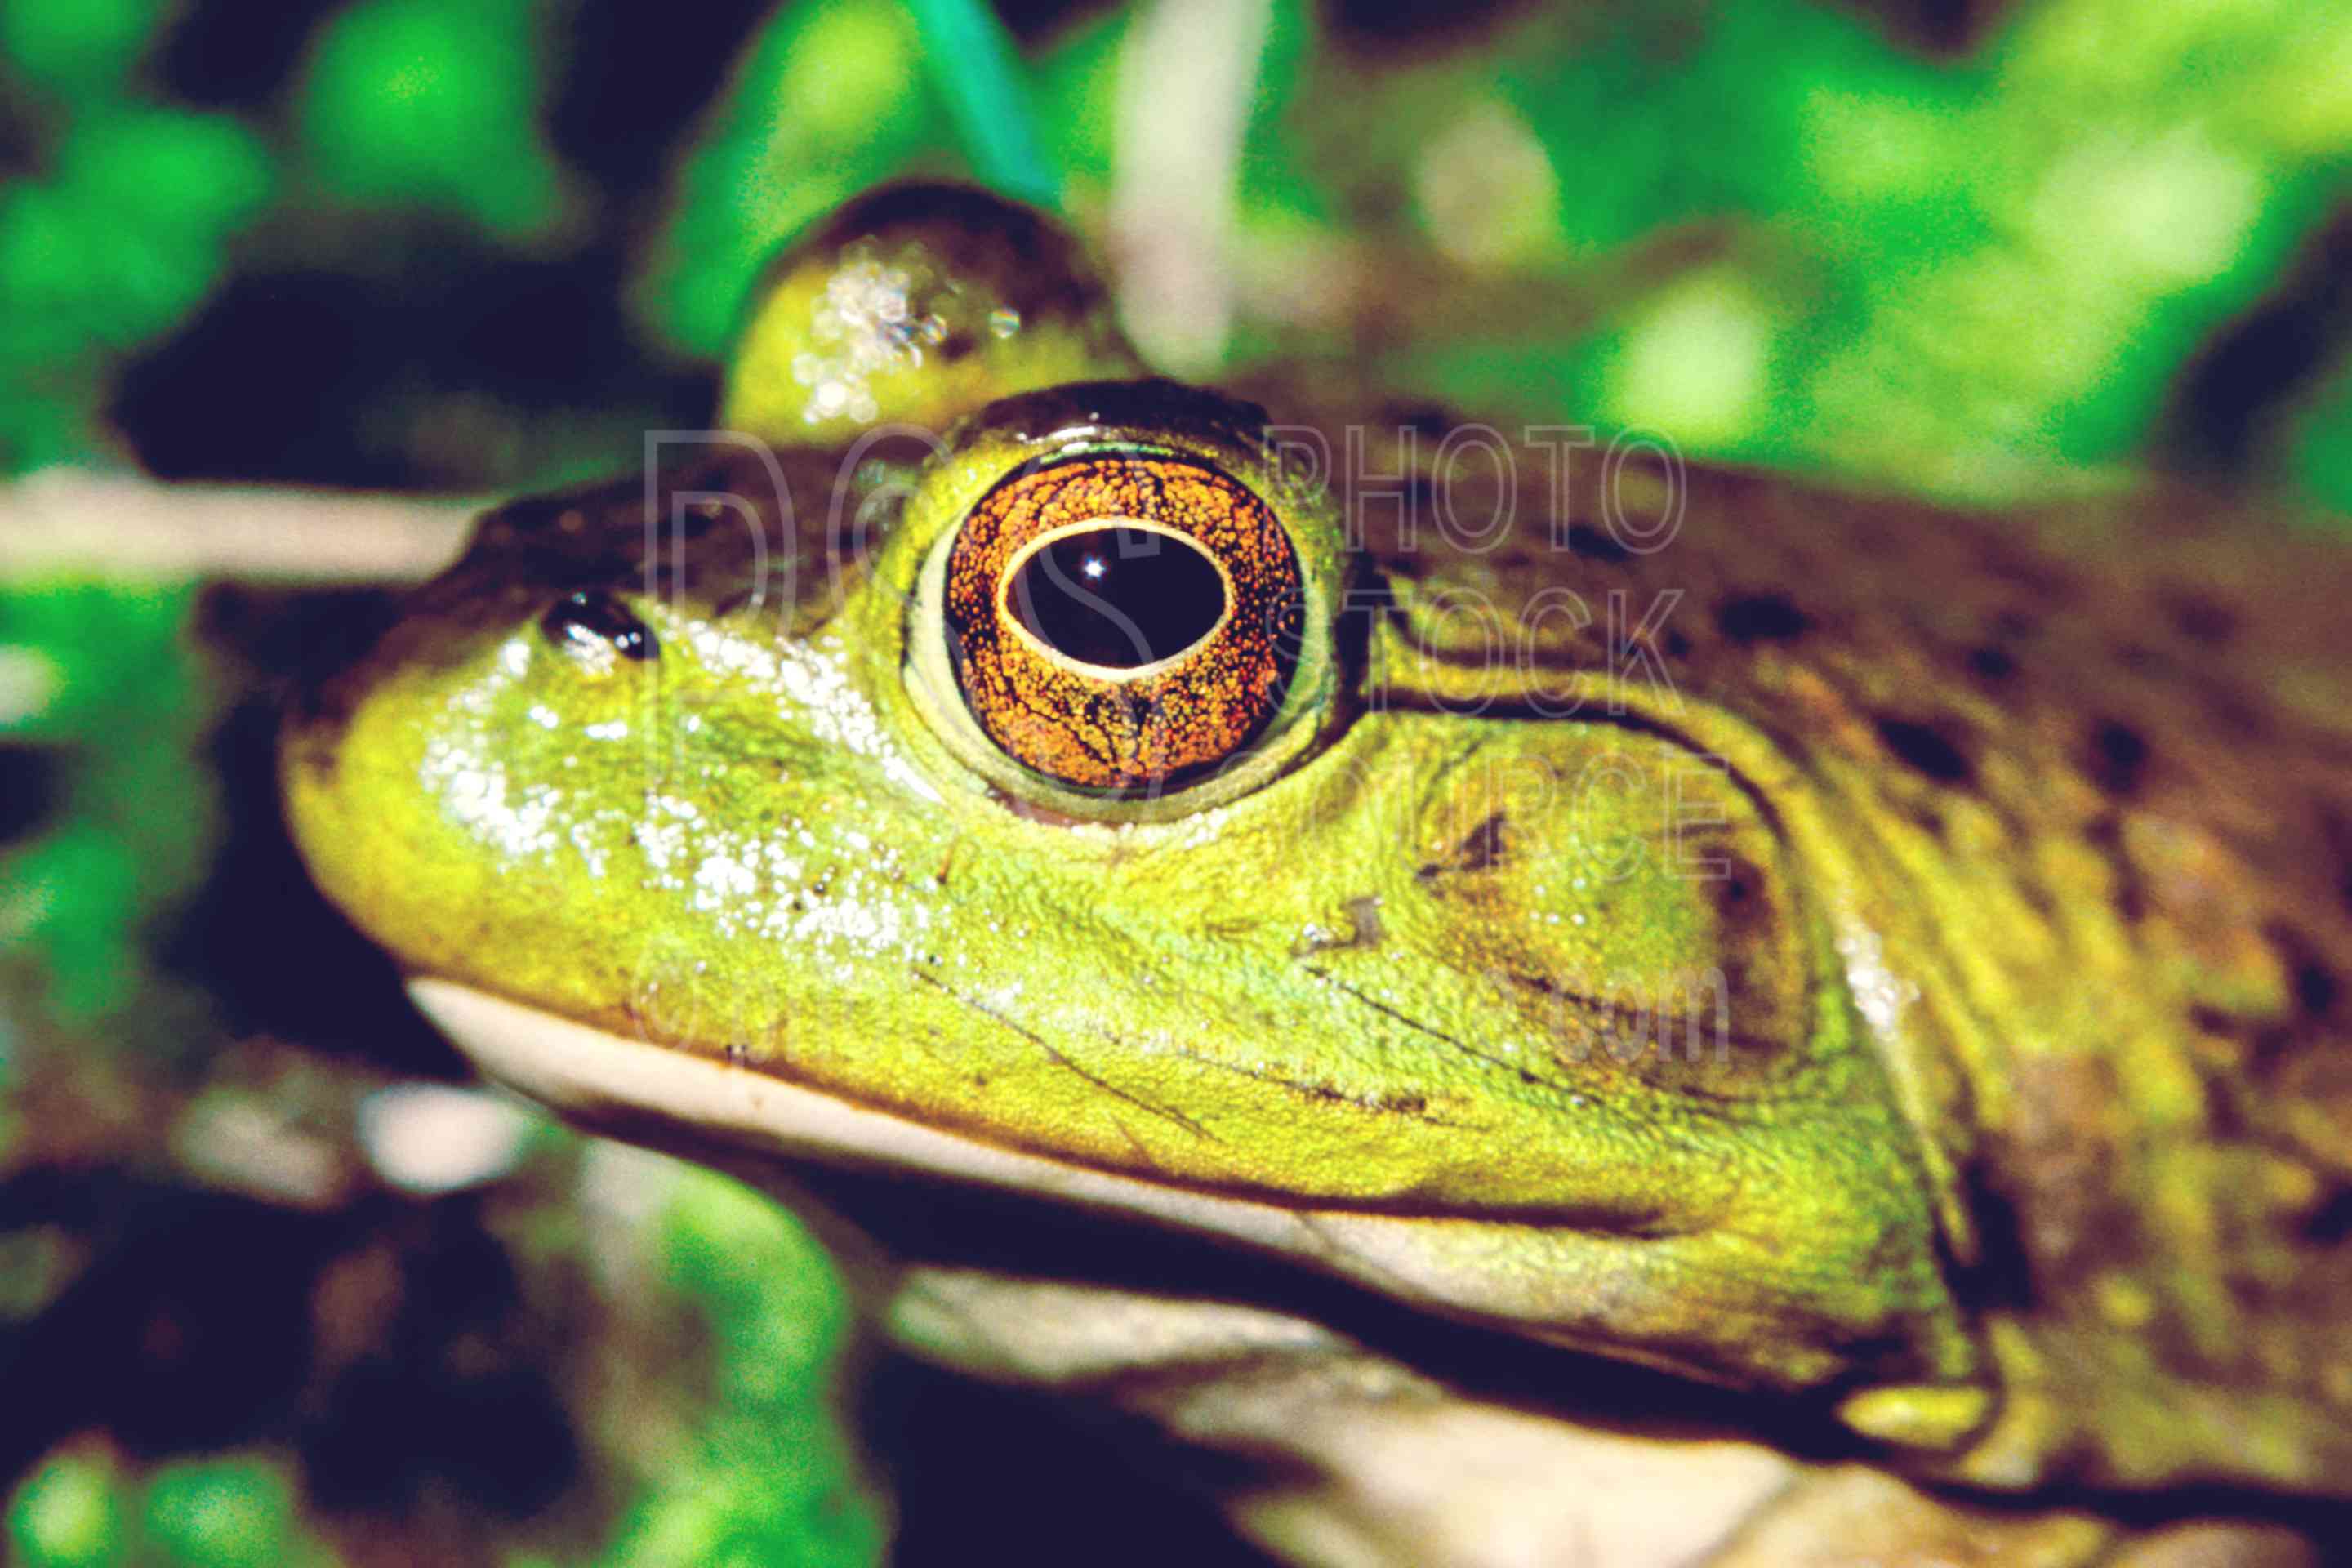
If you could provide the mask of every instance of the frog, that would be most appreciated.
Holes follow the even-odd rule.
[[[1468,415],[1391,392],[1348,363],[1246,372],[1213,389],[1156,378],[1119,334],[1102,270],[1057,222],[975,189],[913,184],[862,196],[782,253],[753,299],[711,431],[650,435],[638,473],[498,508],[373,647],[289,707],[278,753],[288,825],[318,888],[401,964],[416,1004],[483,1071],[591,1130],[689,1155],[776,1191],[843,1257],[885,1339],[961,1373],[1138,1416],[1206,1455],[1236,1532],[1284,1560],[1339,1563],[2299,1561],[2352,1512],[2352,659],[2343,546],[2273,507],[2147,479],[2010,510],[1971,510],[1687,458],[1664,437]]]

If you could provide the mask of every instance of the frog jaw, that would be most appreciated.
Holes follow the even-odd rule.
[[[1645,1238],[1454,1215],[1409,1215],[1254,1198],[1149,1180],[994,1144],[880,1111],[740,1064],[692,1055],[577,1022],[457,982],[420,974],[408,983],[417,1006],[490,1078],[557,1109],[583,1126],[662,1145],[833,1166],[907,1173],[1024,1194],[1230,1241],[1355,1283],[1418,1310],[1730,1385],[1789,1388],[1818,1384],[1844,1370],[1833,1351],[1800,1345],[1789,1333],[1789,1316],[1806,1308],[1746,1289],[1709,1290],[1740,1274],[1737,1246],[1717,1231]],[[1700,1359],[1683,1348],[1699,1340],[1752,1347],[1754,1360]],[[1687,1319],[1695,1311],[1707,1315],[1707,1332],[1695,1334]]]

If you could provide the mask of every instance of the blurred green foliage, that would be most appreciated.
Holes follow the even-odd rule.
[[[1506,23],[1474,48],[1371,68],[1333,48],[1313,7],[1276,4],[1255,68],[1259,93],[1233,181],[1237,255],[1287,252],[1306,272],[1351,236],[1402,251],[1435,249],[1467,274],[1519,278],[1528,289],[1575,289],[1599,258],[1674,225],[1730,221],[1738,236],[1727,255],[1656,285],[1578,336],[1416,342],[1370,370],[1400,387],[1493,409],[1662,428],[1696,449],[1984,498],[2031,491],[2074,467],[2183,456],[2158,448],[2167,398],[2198,351],[2263,299],[2307,236],[2347,199],[2352,127],[2342,68],[2352,57],[2352,10],[2071,0],[2023,6],[1973,55],[1938,63],[1906,52],[1859,16],[1805,0],[1744,0],[1738,4],[1540,12]],[[942,163],[942,125],[917,65],[922,41],[893,5],[851,3],[804,11],[770,34],[744,68],[686,179],[653,320],[677,343],[712,353],[772,243],[876,177]],[[1038,56],[1038,110],[1075,212],[1093,211],[1118,179],[1113,132],[1130,8],[1081,27]],[[2324,502],[2342,507],[2342,421],[2323,400],[2314,416],[2282,425],[2263,458]],[[2270,388],[2291,405],[2310,388]]]
[[[816,1243],[773,1202],[723,1177],[698,1169],[684,1175],[657,1230],[670,1283],[698,1302],[710,1331],[713,1384],[711,1406],[703,1423],[671,1454],[622,1527],[603,1562],[616,1568],[688,1563],[758,1568],[780,1563],[848,1564],[876,1561],[883,1542],[876,1516],[859,1504],[830,1399],[837,1351],[847,1329],[847,1300]]]
[[[58,758],[66,797],[50,830],[18,845],[0,846],[0,955],[32,956],[48,978],[48,999],[65,1019],[89,1023],[123,1007],[140,990],[143,927],[185,895],[204,868],[216,831],[211,786],[197,745],[216,710],[201,672],[186,656],[182,638],[190,595],[184,587],[66,580],[0,592],[0,740],[43,746]]]
[[[296,116],[308,164],[326,189],[349,201],[395,205],[443,206],[476,221],[503,241],[523,245],[541,237],[561,215],[562,178],[539,125],[544,43],[534,26],[539,8],[523,0],[373,0],[331,16],[320,29],[297,89]]]
[[[841,202],[939,146],[943,133],[941,113],[923,87],[920,40],[911,16],[897,0],[842,0],[787,11],[755,41],[727,99],[713,112],[699,153],[680,170],[678,207],[646,285],[646,309],[665,336],[691,352],[716,357],[722,350],[753,279],[768,254],[784,238]]]
[[[19,1485],[6,1510],[5,1527],[12,1555],[30,1568],[91,1568],[120,1562],[123,1554],[123,1511],[120,1494],[124,1489],[118,1468],[105,1454],[71,1451],[53,1455]]]
[[[1234,67],[1252,94],[1233,165],[1160,199],[1231,210],[1232,269],[1298,280],[1364,254],[1433,257],[1460,278],[1573,293],[1614,253],[1679,225],[1727,225],[1727,247],[1608,301],[1600,320],[1565,335],[1494,331],[1381,343],[1362,370],[1381,382],[1504,412],[1662,427],[1693,448],[1986,498],[2032,490],[2084,464],[2210,462],[2167,413],[2196,356],[2258,306],[2352,188],[2352,9],[2343,5],[2046,0],[2008,7],[1974,47],[1948,60],[1921,57],[1866,13],[1819,0],[1680,0],[1660,6],[1507,7],[1423,49],[1370,49],[1306,0],[1268,0]],[[780,240],[860,188],[900,174],[967,174],[1059,205],[1098,237],[1119,192],[1148,6],[1085,7],[1015,57],[982,6],[843,0],[788,6],[753,36],[709,107],[600,103],[599,115],[692,125],[667,208],[567,157],[552,107],[584,0],[364,0],[321,16],[279,90],[244,113],[196,112],[158,95],[152,57],[205,14],[135,0],[13,0],[0,14],[0,59],[40,153],[0,198],[0,289],[21,306],[0,318],[0,441],[16,468],[106,451],[109,377],[190,321],[246,249],[282,254],[357,213],[471,225],[491,248],[555,260],[624,243],[639,353],[707,360],[719,353],[761,263]],[[2344,506],[2344,419],[2322,374],[2345,357],[2341,311],[2314,324],[2320,366],[2285,365],[2260,395],[2255,440],[2222,464]],[[1302,324],[1245,286],[1232,355],[1297,352]]]
[[[499,1520],[475,1522],[517,1564],[593,1562],[614,1568],[767,1568],[778,1564],[848,1568],[878,1561],[882,1539],[877,1514],[860,1489],[835,1421],[833,1386],[848,1318],[845,1301],[821,1251],[787,1213],[764,1197],[711,1173],[676,1167],[651,1222],[632,1231],[646,1289],[669,1297],[623,1310],[654,1314],[640,1355],[667,1349],[657,1326],[674,1304],[698,1328],[698,1352],[665,1369],[664,1410],[620,1400],[583,1413],[631,1477],[606,1545],[583,1555],[571,1546],[561,1513],[545,1531]],[[322,1568],[343,1559],[331,1534],[383,1528],[363,1518],[320,1529],[306,1512],[299,1470],[288,1453],[254,1447],[159,1463],[135,1462],[99,1438],[79,1437],[55,1448],[0,1496],[0,1536],[12,1568]],[[560,1289],[575,1261],[576,1240],[539,1253],[526,1267]],[[577,1163],[578,1140],[558,1139],[549,1152],[557,1163]],[[542,1213],[522,1216],[542,1228],[555,1228]]]
[[[282,1462],[266,1456],[241,1455],[166,1465],[142,1478],[101,1447],[81,1444],[49,1456],[17,1487],[6,1508],[5,1532],[14,1563],[28,1568],[322,1568],[336,1558],[300,1521],[296,1489]]]

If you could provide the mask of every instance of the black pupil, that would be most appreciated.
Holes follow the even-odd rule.
[[[629,659],[643,660],[656,658],[659,650],[653,631],[612,595],[599,589],[572,594],[551,607],[541,621],[542,632],[557,646],[604,643]]]
[[[1226,609],[1223,578],[1208,557],[1190,542],[1156,531],[1103,526],[1066,533],[1033,552],[1013,576],[1006,594],[1012,612],[1033,637],[1074,661],[1111,668],[1131,668],[1172,657],[1187,649],[1215,627]]]

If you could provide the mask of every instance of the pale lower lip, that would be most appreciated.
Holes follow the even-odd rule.
[[[446,980],[417,976],[407,986],[417,1005],[490,1077],[574,1117],[592,1130],[605,1126],[626,1137],[677,1133],[668,1142],[856,1168],[918,1172],[1145,1218],[1276,1254],[1446,1315],[1543,1337],[1551,1321],[1539,1301],[1498,1299],[1490,1260],[1496,1247],[1541,1241],[1548,1231],[1456,1215],[1412,1215],[1291,1205],[1164,1184],[975,1140],[862,1106],[753,1069],[613,1034]]]

